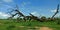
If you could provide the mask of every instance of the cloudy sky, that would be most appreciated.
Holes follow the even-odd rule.
[[[36,16],[44,16],[49,17],[53,15],[56,11],[58,3],[59,4],[60,4],[60,0],[0,0],[0,18],[6,18],[10,16],[8,13],[7,13],[9,8],[13,8],[17,5],[16,4],[18,5],[21,12],[25,15],[29,15],[29,13],[31,13]],[[59,12],[56,16],[60,16]],[[59,9],[59,11],[60,11],[60,10]]]

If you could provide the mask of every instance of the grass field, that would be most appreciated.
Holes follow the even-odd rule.
[[[39,30],[41,26],[42,27],[48,27],[53,29],[54,30],[60,30],[60,25],[58,25],[56,21],[43,22],[34,21],[30,21],[29,23],[29,21],[25,22],[22,22],[22,21],[18,23],[11,20],[0,20],[0,30]]]

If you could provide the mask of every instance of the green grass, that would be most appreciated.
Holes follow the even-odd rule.
[[[11,20],[0,20],[0,30],[28,30],[28,27],[31,27],[32,30],[36,30],[35,26],[39,27],[46,26],[54,29],[55,30],[60,30],[60,25],[58,25],[56,21],[43,22],[34,21],[30,21],[29,23],[29,21],[25,22],[22,21],[18,23]],[[25,27],[20,27],[20,26],[24,26]]]

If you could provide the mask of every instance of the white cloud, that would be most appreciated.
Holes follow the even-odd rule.
[[[54,13],[58,10],[55,9],[53,10],[50,11]]]
[[[40,17],[40,14],[36,12],[32,12],[31,14],[35,16]]]
[[[1,12],[0,13],[0,18],[4,19],[9,17],[11,16],[5,13]]]
[[[55,17],[60,17],[60,9],[58,15],[57,13]],[[54,13],[58,10],[55,9],[50,11],[52,12],[53,13]]]
[[[57,10],[58,9],[54,9],[49,12],[51,12],[55,13]],[[60,7],[59,10],[57,11],[60,11]]]
[[[13,0],[2,0],[5,2],[10,3],[8,2],[13,2]]]

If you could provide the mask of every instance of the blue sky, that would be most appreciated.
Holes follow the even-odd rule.
[[[53,15],[54,13],[55,11],[56,13],[57,5],[60,4],[60,0],[0,0],[0,14],[2,14],[8,16],[7,12],[9,11],[6,9],[13,8],[17,5],[16,4],[19,6],[19,10],[25,15],[29,15],[29,13],[31,13],[36,16],[44,16],[49,17]],[[60,16],[59,12],[56,16]],[[1,18],[3,16],[1,15],[0,15]],[[59,9],[59,11],[60,11],[60,10]]]

